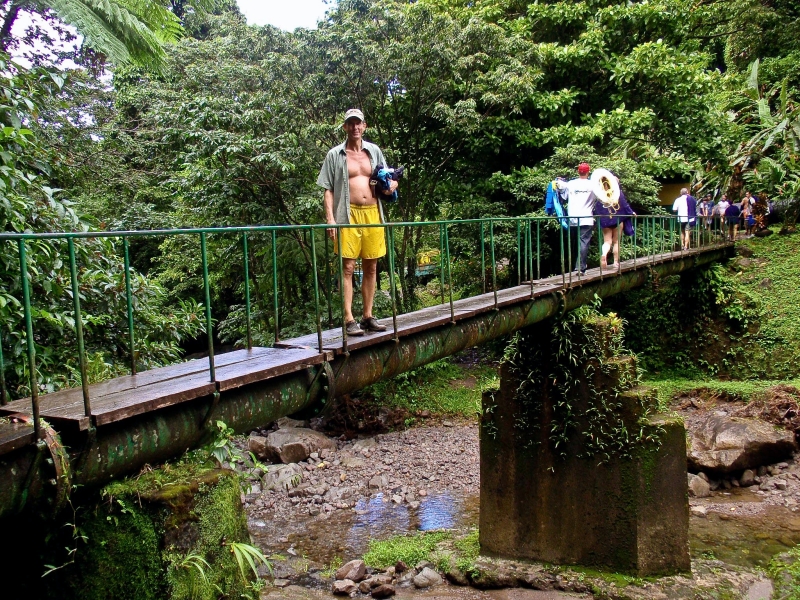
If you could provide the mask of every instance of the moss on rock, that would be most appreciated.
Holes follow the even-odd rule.
[[[83,511],[80,528],[87,540],[75,553],[75,562],[60,570],[52,579],[49,596],[61,598],[146,600],[168,598],[173,600],[255,596],[251,583],[240,570],[230,543],[250,543],[246,520],[240,499],[241,489],[235,472],[191,463],[157,469],[139,477],[113,483],[101,490],[100,497],[89,510]]]

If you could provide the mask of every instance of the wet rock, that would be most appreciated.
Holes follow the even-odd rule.
[[[380,476],[375,476],[370,479],[368,484],[370,489],[381,489],[387,487],[389,484],[389,479],[387,475],[378,475]]]
[[[288,490],[297,486],[302,482],[303,476],[303,470],[298,464],[286,464],[284,465],[278,465],[270,466],[262,481],[264,490],[271,490],[275,489]]]
[[[413,578],[414,586],[418,588],[426,588],[441,584],[443,581],[440,575],[435,571],[428,567],[424,567],[420,573]]]
[[[335,572],[335,580],[350,580],[353,582],[360,582],[366,578],[366,566],[363,560],[353,560],[343,565]]]
[[[775,461],[790,455],[794,448],[794,434],[758,420],[733,417],[717,414],[709,416],[690,432],[690,439],[688,460],[690,469],[707,470],[719,473],[728,473],[754,467]]]
[[[394,572],[398,574],[402,574],[408,570],[408,567],[405,562],[401,561],[397,561],[394,566]]]
[[[768,289],[772,288],[773,284],[772,280],[768,278],[765,278],[760,281],[759,286],[763,289]]]
[[[372,590],[372,597],[378,599],[387,598],[395,595],[395,589],[392,585],[388,584],[382,584]]]
[[[290,428],[286,429],[280,429],[267,435],[267,446],[266,450],[272,460],[279,461],[283,463],[292,463],[304,461],[314,452],[318,452],[323,449],[336,450],[336,442],[324,435],[311,429],[301,428]]]
[[[739,483],[741,487],[747,487],[751,486],[755,484],[755,478],[756,476],[754,471],[750,469],[746,469],[743,473],[740,479],[739,478]]]
[[[248,440],[248,450],[254,454],[259,460],[267,460],[270,456],[267,450],[267,437],[256,435],[251,435]]]
[[[275,421],[279,429],[304,428],[308,426],[307,421],[300,420],[296,420],[288,417],[283,417]]]
[[[272,586],[280,588],[284,588],[290,585],[290,581],[287,579],[274,579],[272,582]]]
[[[357,440],[353,445],[353,451],[356,452],[362,452],[362,453],[366,450],[370,452],[378,447],[377,441],[373,438],[364,438],[366,439]]]
[[[707,481],[698,476],[689,474],[688,485],[689,495],[693,497],[702,498],[707,497],[711,495],[711,489]]]
[[[754,254],[753,249],[748,246],[744,245],[737,245],[736,249],[736,253],[740,256],[747,258],[751,258]]]
[[[707,515],[707,511],[706,507],[702,506],[692,506],[690,509],[690,513],[694,516],[705,518]]]
[[[350,596],[355,594],[358,590],[356,583],[347,579],[342,580],[338,580],[333,582],[332,591],[334,595],[343,595]]]
[[[358,585],[358,588],[361,593],[366,594],[370,593],[373,587],[371,578],[363,581]]]
[[[749,600],[770,600],[773,596],[774,591],[772,583],[769,579],[760,579],[752,584],[748,589],[746,599]]]
[[[365,459],[353,456],[346,455],[341,458],[341,466],[348,468],[361,468],[367,466],[367,462]]]
[[[774,483],[775,488],[779,490],[786,490],[787,488],[787,482],[783,480],[775,480]]]
[[[455,566],[451,566],[449,570],[445,575],[446,579],[451,583],[455,585],[462,586],[469,586],[470,582],[466,574]]]

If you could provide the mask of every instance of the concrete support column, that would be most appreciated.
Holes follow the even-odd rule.
[[[681,420],[654,413],[656,399],[650,391],[636,386],[635,359],[621,351],[620,323],[595,315],[574,320],[567,328],[550,320],[524,329],[502,370],[500,389],[484,393],[481,432],[480,542],[483,553],[559,564],[597,566],[641,576],[689,571],[688,510],[685,431]],[[563,353],[565,338],[573,345]]]

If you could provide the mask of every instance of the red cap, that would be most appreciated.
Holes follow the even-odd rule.
[[[579,164],[578,169],[577,169],[579,174],[582,175],[588,174],[590,170],[590,166],[588,163],[584,162]]]

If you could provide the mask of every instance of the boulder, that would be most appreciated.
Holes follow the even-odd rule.
[[[287,464],[285,465],[278,465],[270,466],[263,478],[263,490],[267,491],[274,489],[289,490],[301,484],[303,476],[303,470],[298,464]]]
[[[748,469],[744,471],[739,480],[739,485],[742,487],[747,487],[751,486],[755,484],[755,473],[752,469]]]
[[[710,415],[690,432],[688,457],[689,469],[703,470],[718,473],[729,473],[776,462],[791,455],[795,447],[794,434],[759,420],[734,417],[717,414]]]
[[[271,433],[267,437],[266,451],[272,461],[286,463],[294,463],[306,460],[314,452],[318,452],[322,450],[336,450],[336,443],[325,435],[310,429],[295,427],[294,428],[280,429]]]
[[[270,458],[267,448],[267,437],[256,435],[251,435],[248,440],[248,450],[254,454],[259,460],[266,460]]]
[[[337,580],[333,582],[332,591],[334,595],[345,595],[349,596],[354,594],[358,591],[358,587],[353,581],[346,579],[342,580]]]
[[[441,584],[443,581],[440,575],[435,571],[428,567],[424,567],[420,573],[413,578],[414,585],[418,588],[425,588]]]
[[[698,476],[689,474],[688,477],[688,487],[689,495],[694,497],[701,498],[711,496],[711,488],[708,482],[704,479]]]
[[[350,580],[353,582],[360,582],[366,578],[366,566],[363,560],[353,560],[343,565],[335,572],[335,580]]]
[[[390,597],[395,595],[395,589],[392,585],[388,584],[382,584],[372,590],[372,597],[377,599],[381,599]]]

